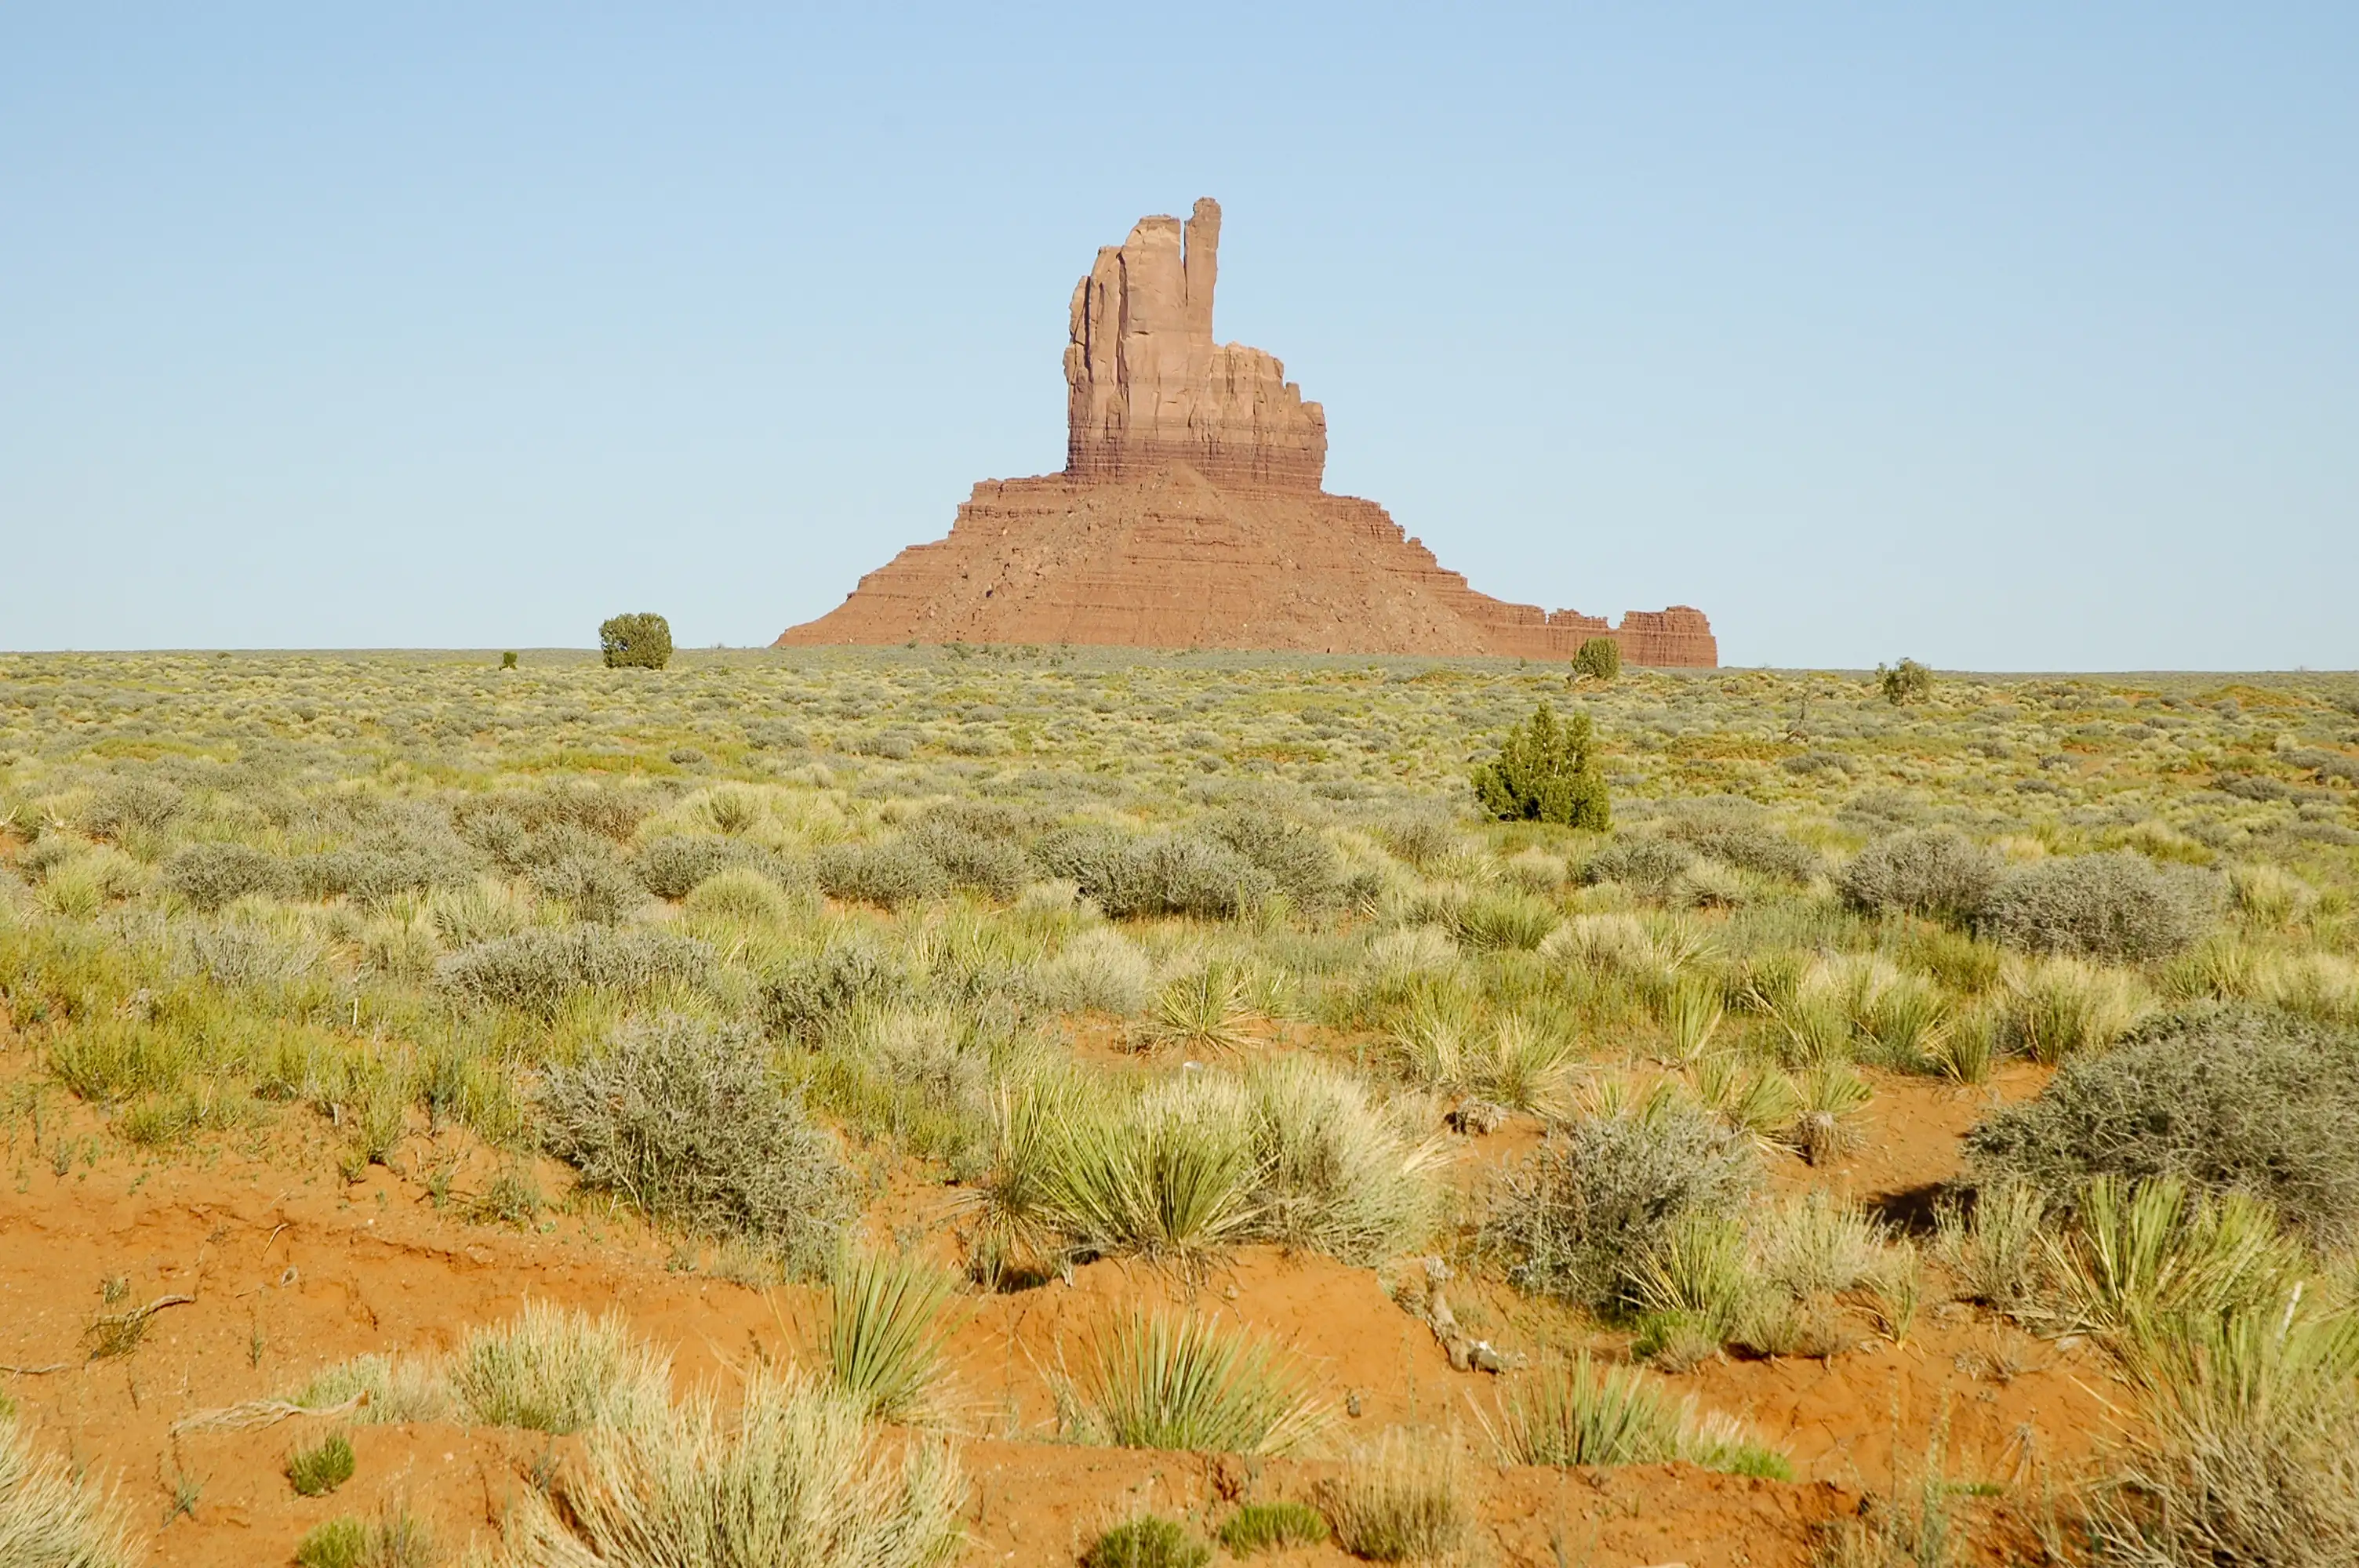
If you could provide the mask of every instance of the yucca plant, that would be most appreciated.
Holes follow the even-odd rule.
[[[1872,1088],[1854,1071],[1838,1062],[1821,1065],[1802,1074],[1799,1081],[1799,1115],[1790,1138],[1813,1166],[1839,1155],[1857,1143],[1856,1115],[1872,1099]]]
[[[1515,1464],[1564,1466],[1639,1464],[1680,1460],[1731,1473],[1779,1479],[1792,1478],[1788,1458],[1745,1434],[1737,1424],[1723,1418],[1700,1416],[1693,1399],[1674,1400],[1658,1380],[1631,1367],[1594,1367],[1585,1351],[1571,1364],[1557,1364],[1536,1374],[1498,1404],[1496,1437],[1505,1458]]]
[[[1694,1085],[1699,1100],[1729,1125],[1767,1143],[1781,1138],[1793,1128],[1801,1111],[1801,1096],[1790,1077],[1770,1066],[1746,1065],[1733,1054],[1714,1054],[1694,1063]]]
[[[944,1312],[954,1292],[954,1281],[944,1271],[921,1260],[906,1256],[866,1254],[840,1264],[832,1285],[828,1352],[834,1382],[874,1417],[904,1422],[932,1412],[946,1378],[942,1349],[951,1327]]]
[[[1875,994],[1865,1008],[1864,1024],[1884,1063],[1904,1071],[1921,1071],[1938,1060],[1951,1024],[1951,1000],[1934,985],[1911,976],[1901,976]]]
[[[1245,1027],[1253,1016],[1245,1005],[1244,979],[1223,966],[1212,963],[1182,976],[1165,986],[1156,998],[1147,1034],[1156,1044],[1210,1053],[1227,1053],[1243,1049],[1253,1042]]]
[[[2174,1317],[2214,1318],[2278,1298],[2299,1274],[2300,1249],[2281,1233],[2267,1206],[2239,1193],[2204,1201],[2176,1177],[2158,1177],[2132,1184],[2103,1175],[2082,1188],[2068,1237],[2048,1239],[2062,1315],[2079,1327],[2121,1331]]]
[[[2261,1568],[2316,1568],[2359,1561],[2359,1318],[2310,1310],[2297,1287],[2280,1300],[2253,1303],[2223,1314],[2141,1320],[2117,1341],[2140,1419],[2128,1427],[2118,1470],[2093,1496],[2086,1530],[2105,1562],[2163,1565],[2234,1563]]]
[[[1660,994],[1657,1011],[1668,1035],[1672,1057],[1684,1065],[1695,1062],[1709,1047],[1723,1021],[1726,1008],[1720,985],[1702,978],[1685,974],[1674,979]]]
[[[1402,1075],[1418,1085],[1444,1092],[1457,1092],[1472,1087],[1470,1064],[1477,1024],[1470,1011],[1452,1000],[1421,995],[1388,1033],[1388,1048]]]
[[[1265,1170],[1253,1146],[1246,1108],[1232,1085],[1201,1076],[1147,1094],[1120,1114],[1082,1115],[1065,1119],[1052,1141],[1046,1207],[1056,1227],[1082,1248],[1168,1260],[1193,1272],[1219,1250],[1250,1236],[1262,1217],[1256,1192]]]
[[[1717,1347],[1733,1336],[1744,1317],[1754,1290],[1745,1227],[1734,1217],[1689,1216],[1675,1224],[1633,1271],[1632,1292],[1635,1303],[1649,1317],[1678,1317]]]
[[[1118,1446],[1258,1454],[1287,1454],[1321,1428],[1330,1413],[1309,1391],[1309,1378],[1297,1364],[1268,1342],[1221,1325],[1215,1318],[1163,1312],[1148,1314],[1133,1312],[1099,1334],[1080,1390],[1092,1433]]]
[[[2014,1048],[2044,1065],[2053,1065],[2077,1052],[2104,1048],[2118,1039],[2151,1010],[2151,1003],[2131,977],[2076,958],[2053,957],[2027,965],[2008,984],[2007,1021]]]
[[[1475,1090],[1495,1102],[1516,1109],[1537,1110],[1560,1103],[1565,1092],[1570,1062],[1574,1053],[1574,1042],[1567,1034],[1520,1013],[1509,1013],[1497,1021],[1479,1058],[1479,1068],[1473,1075]]]

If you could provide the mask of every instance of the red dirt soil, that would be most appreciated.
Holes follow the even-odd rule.
[[[348,1188],[312,1157],[299,1171],[217,1144],[153,1162],[111,1152],[55,1176],[43,1152],[0,1195],[0,1360],[35,1439],[117,1489],[161,1561],[198,1568],[284,1562],[311,1525],[397,1495],[432,1523],[447,1551],[489,1530],[535,1471],[569,1452],[536,1433],[432,1424],[355,1428],[358,1476],[331,1498],[298,1498],[280,1474],[286,1452],[330,1424],[307,1416],[253,1433],[172,1433],[190,1414],[289,1391],[319,1367],[365,1352],[449,1348],[471,1326],[507,1319],[527,1296],[601,1311],[614,1307],[673,1357],[678,1383],[732,1379],[755,1357],[810,1359],[824,1304],[810,1288],[756,1289],[668,1267],[671,1247],[636,1224],[593,1213],[564,1213],[538,1232],[467,1223],[391,1169]],[[2005,1483],[2070,1471],[2103,1430],[2102,1370],[2092,1352],[2042,1343],[1957,1306],[1929,1310],[1904,1347],[1862,1332],[1863,1348],[1827,1361],[1713,1361],[1675,1382],[1792,1449],[1798,1482],[1752,1481],[1672,1465],[1576,1473],[1476,1465],[1482,1560],[1501,1563],[1803,1565],[1817,1525],[1894,1483],[1945,1422],[1951,1474]],[[1497,1381],[1451,1368],[1429,1328],[1386,1295],[1375,1271],[1252,1248],[1195,1284],[1143,1266],[1099,1261],[1039,1287],[977,1299],[953,1346],[971,1491],[964,1563],[1069,1563],[1104,1526],[1146,1505],[1216,1522],[1215,1498],[1305,1495],[1332,1460],[1246,1462],[1060,1444],[1048,1372],[1114,1315],[1145,1303],[1191,1301],[1289,1345],[1315,1368],[1324,1397],[1359,1405],[1329,1431],[1331,1449],[1397,1424],[1483,1442]],[[1780,1183],[1827,1181],[1872,1203],[1907,1193],[1954,1169],[1958,1135],[1990,1102],[1990,1094],[1881,1078],[1858,1153],[1826,1172],[1788,1162]],[[127,1305],[183,1293],[194,1301],[158,1311],[139,1349],[120,1360],[88,1360],[83,1334],[101,1305],[102,1281],[128,1278]],[[1465,1295],[1461,1316],[1494,1312],[1503,1345],[1569,1344],[1566,1320],[1496,1292]],[[947,1227],[959,1195],[903,1170],[878,1207]],[[49,1146],[94,1131],[95,1119],[77,1108],[45,1128]],[[1462,1141],[1461,1159],[1488,1163],[1525,1138]],[[2037,1091],[2039,1076],[2017,1071],[1995,1086],[2007,1099]],[[394,1153],[397,1167],[428,1169],[422,1132]],[[181,1477],[200,1486],[192,1511],[172,1516]],[[1343,1563],[1324,1547],[1271,1561]],[[482,1154],[460,1188],[491,1169]]]

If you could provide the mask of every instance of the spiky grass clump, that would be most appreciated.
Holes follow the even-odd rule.
[[[2069,957],[2038,960],[2015,972],[2007,980],[2000,1015],[2005,1038],[2011,1050],[2050,1066],[2080,1053],[2101,1050],[2114,1044],[2152,1011],[2152,1002],[2134,977]]]
[[[312,1445],[298,1448],[289,1454],[283,1469],[295,1493],[307,1498],[326,1495],[353,1478],[357,1462],[348,1437],[338,1432]]]
[[[29,1568],[129,1568],[139,1557],[113,1497],[92,1489],[54,1456],[35,1454],[28,1437],[19,1431],[12,1412],[0,1412],[0,1563]]]
[[[665,1407],[669,1387],[669,1361],[632,1335],[618,1312],[594,1319],[579,1311],[532,1301],[511,1323],[470,1332],[450,1359],[447,1375],[454,1401],[464,1419],[486,1424],[520,1427],[560,1435],[595,1427],[630,1427]]]
[[[1975,1188],[1970,1205],[1948,1203],[1938,1212],[1935,1252],[1968,1298],[2001,1311],[2025,1313],[2045,1285],[2049,1258],[2043,1227],[2049,1206],[2039,1189],[2021,1181],[1999,1180]]]
[[[1534,1375],[1499,1404],[1497,1437],[1503,1456],[1514,1464],[1560,1466],[1623,1465],[1682,1461],[1729,1473],[1783,1480],[1792,1479],[1791,1466],[1785,1455],[1756,1441],[1729,1417],[1699,1414],[1693,1399],[1674,1400],[1657,1379],[1628,1367],[1595,1367],[1584,1352],[1573,1363],[1555,1365]]]
[[[1304,1371],[1269,1342],[1220,1325],[1216,1318],[1159,1312],[1127,1315],[1099,1335],[1078,1392],[1086,1411],[1086,1431],[1117,1446],[1257,1454],[1289,1453],[1324,1424],[1328,1412],[1310,1393]]]
[[[2281,1298],[2299,1274],[2300,1250],[2283,1238],[2266,1206],[2238,1192],[2207,1202],[2182,1180],[2164,1176],[2131,1185],[2109,1175],[2093,1180],[2080,1195],[2069,1237],[2054,1247],[2060,1314],[2075,1327],[2133,1331],[2169,1319],[2211,1319],[2259,1309]]]
[[[955,1281],[942,1271],[916,1258],[869,1254],[840,1265],[832,1283],[828,1352],[835,1385],[857,1401],[865,1413],[888,1421],[907,1422],[931,1411],[947,1375],[942,1351],[950,1327],[944,1310],[952,1296]]]
[[[1244,978],[1223,965],[1208,964],[1169,983],[1156,998],[1148,1036],[1157,1044],[1179,1049],[1219,1054],[1245,1049],[1253,1040],[1246,1028],[1253,1016],[1245,1002]]]
[[[2100,1561],[2139,1568],[2207,1568],[2228,1563],[2257,1568],[2321,1568],[2359,1561],[2359,1320],[2305,1312],[2297,1296],[2219,1315],[2159,1319],[2136,1325],[2121,1347],[2141,1420],[2129,1427],[2118,1470],[2094,1496],[2086,1527]]]
[[[922,1568],[946,1560],[959,1542],[964,1482],[953,1450],[937,1439],[889,1446],[852,1398],[756,1365],[732,1414],[709,1393],[695,1394],[677,1409],[649,1409],[627,1425],[593,1432],[578,1461],[561,1472],[553,1496],[528,1488],[506,1519],[503,1554],[512,1565],[571,1564],[578,1568],[646,1568],[680,1563],[761,1563],[766,1568]]]
[[[1246,1556],[1267,1551],[1311,1547],[1325,1543],[1332,1535],[1327,1520],[1315,1509],[1296,1500],[1245,1503],[1223,1524],[1218,1533],[1221,1544],[1234,1555]]]
[[[1082,1568],[1204,1568],[1212,1556],[1210,1547],[1194,1537],[1181,1522],[1154,1515],[1143,1515],[1108,1529],[1082,1554]]]
[[[369,1354],[333,1365],[311,1376],[291,1401],[310,1411],[350,1410],[345,1419],[363,1424],[384,1424],[441,1420],[450,1412],[450,1393],[440,1365],[436,1362]]]
[[[429,1568],[439,1558],[432,1534],[424,1522],[397,1503],[384,1508],[374,1520],[345,1515],[324,1522],[308,1532],[296,1546],[295,1560],[299,1568]]]
[[[1247,1076],[1244,1086],[1259,1182],[1256,1231],[1283,1243],[1321,1252],[1360,1266],[1412,1249],[1426,1240],[1439,1218],[1441,1203],[1439,1170],[1443,1152],[1434,1139],[1415,1137],[1352,1076],[1306,1054],[1272,1061]]]
[[[1415,1433],[1395,1429],[1348,1455],[1340,1475],[1320,1485],[1318,1498],[1341,1546],[1356,1558],[1377,1563],[1439,1563],[1451,1560],[1463,1545],[1471,1521],[1463,1463],[1456,1443],[1431,1433]]]
[[[1040,1176],[1043,1218],[1072,1246],[1088,1250],[1138,1255],[1197,1271],[1222,1250],[1250,1237],[1262,1217],[1256,1192],[1262,1174],[1242,1099],[1226,1080],[1192,1074],[1159,1087],[1114,1113],[1087,1108],[1056,1118],[1039,1149],[1047,1157]]]

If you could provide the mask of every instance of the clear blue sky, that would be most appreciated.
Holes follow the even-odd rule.
[[[903,544],[941,535],[972,481],[1060,466],[1066,297],[1098,245],[1206,193],[1226,208],[1219,333],[1276,351],[1331,419],[1330,489],[1375,497],[1484,590],[1598,613],[1689,601],[1712,612],[1728,662],[1858,665],[1900,655],[1980,668],[2354,667],[2359,652],[2359,5],[2338,5],[869,6],[16,5],[0,11],[0,647],[586,644],[615,609],[663,610],[683,644],[757,643],[827,608]]]

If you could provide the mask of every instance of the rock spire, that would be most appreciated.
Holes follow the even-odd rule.
[[[1187,219],[1144,217],[1121,246],[1104,247],[1072,294],[1064,362],[1069,419],[1067,463],[1061,474],[978,483],[944,540],[905,547],[830,613],[781,633],[778,646],[956,641],[1568,658],[1590,637],[1613,637],[1628,665],[1714,666],[1717,646],[1704,614],[1689,607],[1627,613],[1618,625],[1574,611],[1504,601],[1476,591],[1372,502],[1324,492],[1325,419],[1266,351],[1212,340],[1221,211],[1205,198]]]
[[[1177,460],[1217,484],[1317,492],[1322,481],[1326,443],[1325,417],[1319,404],[1305,402],[1275,355],[1239,344],[1216,345],[1212,332],[1222,216],[1218,202],[1203,197],[1185,222],[1167,215],[1142,218],[1121,246],[1104,246],[1072,294],[1064,364],[1068,393],[1068,477],[1084,483],[1136,478]]]

